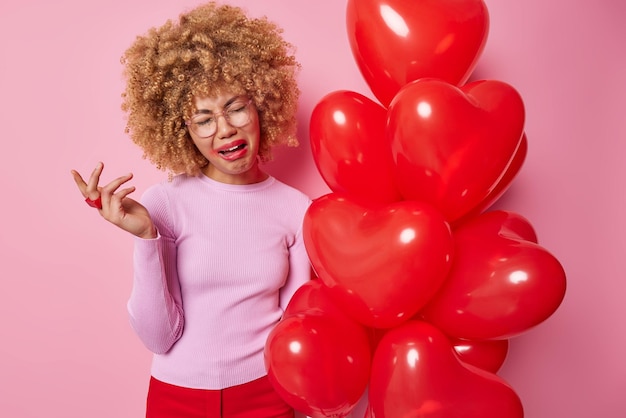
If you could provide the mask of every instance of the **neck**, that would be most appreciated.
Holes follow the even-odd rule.
[[[213,165],[209,164],[202,170],[204,175],[216,181],[228,184],[241,185],[258,183],[264,181],[269,177],[268,174],[261,170],[258,164],[256,164],[250,169],[242,173],[225,173],[216,169]]]

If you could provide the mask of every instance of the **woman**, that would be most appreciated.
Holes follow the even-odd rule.
[[[127,131],[152,162],[171,173],[168,180],[147,189],[139,203],[128,196],[136,189],[126,186],[133,174],[122,176],[101,187],[98,183],[104,167],[100,162],[86,182],[74,169],[73,178],[89,205],[97,208],[103,218],[135,236],[134,280],[128,308],[132,326],[147,348],[154,353],[146,417],[293,417],[295,412],[274,392],[266,376],[263,357],[264,344],[296,289],[310,278],[310,268],[301,233],[302,220],[310,202],[310,198],[270,176],[260,168],[260,161],[269,160],[272,147],[279,144],[295,145],[295,115],[299,93],[295,78],[299,66],[276,25],[264,19],[250,19],[238,8],[211,2],[181,15],[177,22],[170,21],[138,38],[123,56],[127,83],[122,107],[128,114]]]

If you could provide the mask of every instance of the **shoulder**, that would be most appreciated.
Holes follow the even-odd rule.
[[[170,193],[182,187],[187,187],[194,184],[197,178],[186,174],[179,174],[169,179],[165,179],[148,187],[144,193]]]
[[[173,195],[180,194],[184,194],[184,190],[188,189],[189,187],[193,187],[195,178],[184,174],[180,174],[170,179],[166,179],[150,186],[145,190],[141,198],[142,203],[147,204],[161,202],[169,201]]]
[[[291,204],[307,208],[311,203],[311,198],[303,192],[298,189],[283,182],[273,177],[273,182],[272,187],[276,193],[282,197],[281,201]]]

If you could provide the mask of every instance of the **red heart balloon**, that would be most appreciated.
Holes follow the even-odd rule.
[[[529,241],[533,243],[538,243],[538,239],[534,228],[528,219],[516,212],[500,210],[496,210],[488,213],[482,214],[479,220],[473,219],[472,222],[483,222],[484,233],[492,234],[493,237],[498,234],[513,239],[518,239],[524,241]],[[453,229],[458,230],[460,225]],[[492,222],[490,226],[487,225],[488,222]]]
[[[265,364],[268,371],[268,378],[279,395],[295,409],[313,418],[330,417],[344,418],[349,415],[363,395],[368,383],[371,360],[370,345],[363,326],[345,317],[322,312],[310,312],[292,315],[280,321],[268,337],[265,348]]]
[[[334,193],[324,196],[314,201],[307,212],[303,226],[303,237],[312,265],[333,300],[346,312],[364,325],[380,328],[391,327],[409,319],[432,297],[446,277],[451,261],[453,243],[449,227],[440,213],[425,203],[412,201],[397,202],[383,207],[364,206],[343,195]]]
[[[312,113],[310,124],[310,138],[313,156],[318,169],[322,177],[333,192],[344,193],[362,199],[386,204],[402,199],[393,179],[393,164],[389,145],[385,138],[385,130],[387,113],[385,109],[368,98],[358,93],[347,91],[337,91],[327,95],[317,104]]]
[[[284,312],[283,319],[300,313],[315,312],[328,313],[334,315],[344,315],[344,313],[327,294],[322,291],[323,286],[321,280],[317,279],[313,279],[308,281],[298,288],[290,300]]]
[[[422,79],[407,85],[397,94],[389,108],[387,131],[394,159],[397,185],[405,199],[427,201],[441,211],[450,222],[458,219],[485,200],[503,176],[522,140],[524,125],[524,104],[518,92],[506,83],[493,80],[476,81],[459,88],[440,80]]]
[[[454,226],[480,214],[496,202],[508,189],[520,170],[526,158],[528,147],[527,135],[523,134],[521,142],[504,174],[497,184],[481,202],[468,213],[461,218],[454,222]]]
[[[283,318],[287,318],[291,316],[303,313],[324,313],[332,315],[336,317],[343,317],[347,320],[350,318],[331,298],[321,280],[320,279],[310,280],[301,286],[293,295],[284,313]],[[385,330],[368,327],[363,327],[367,335],[372,353],[385,331]]]
[[[441,289],[421,312],[423,318],[440,328],[445,333],[454,337],[475,340],[508,338],[520,334],[544,321],[555,312],[562,301],[566,290],[566,278],[563,268],[557,259],[537,243],[524,239],[524,235],[532,238],[532,228],[528,225],[524,226],[523,218],[510,212],[502,211],[492,211],[478,216],[455,230],[455,256],[451,271]]]
[[[368,398],[373,415],[377,418],[414,417],[429,418],[522,418],[524,414],[520,399],[511,387],[503,380],[496,375],[464,363],[460,361],[447,337],[435,327],[425,322],[411,320],[387,332],[380,342],[372,360],[370,384]]]
[[[347,5],[346,24],[350,46],[356,62],[365,80],[374,94],[384,106],[388,105],[399,90],[407,83],[426,77],[439,78],[455,85],[460,85],[468,79],[486,43],[489,25],[489,19],[487,7],[482,0],[349,0]]]
[[[492,340],[478,341],[472,340],[452,339],[453,346],[459,357],[463,362],[490,372],[495,373],[500,369],[506,359],[508,352],[509,344],[509,340]]]

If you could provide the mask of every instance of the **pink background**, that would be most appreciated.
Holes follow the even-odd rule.
[[[121,79],[119,57],[137,34],[199,3],[195,0],[112,0],[96,2],[81,0],[3,0],[0,10],[0,124],[2,131],[0,158],[0,274],[2,298],[0,305],[0,414],[5,417],[105,418],[142,416],[151,357],[128,326],[125,304],[130,290],[132,239],[105,222],[82,202],[68,172],[73,167],[87,175],[99,160],[105,161],[105,181],[132,170],[139,192],[165,176],[141,159],[141,152],[125,136],[120,104]],[[626,239],[625,158],[626,154],[624,25],[626,3],[620,0],[527,0],[523,1],[487,0],[491,21],[489,38],[475,76],[502,80],[518,88],[526,104],[529,156],[513,186],[497,206],[524,214],[536,228],[541,243],[562,262],[568,275],[568,292],[560,309],[549,320],[512,341],[510,353],[500,373],[520,395],[529,418],[582,417],[626,417],[625,303]],[[327,191],[314,165],[308,144],[307,124],[311,109],[325,93],[344,88],[372,96],[352,59],[345,28],[345,1],[232,0],[232,4],[246,6],[253,15],[265,14],[285,28],[285,36],[296,45],[303,68],[299,81],[303,92],[300,114],[302,147],[281,153],[268,169],[278,177],[316,197]]]

